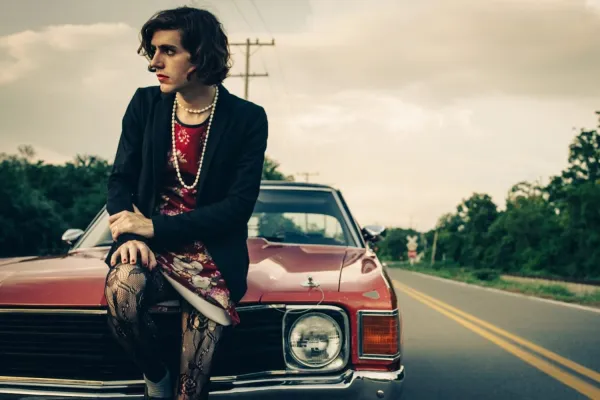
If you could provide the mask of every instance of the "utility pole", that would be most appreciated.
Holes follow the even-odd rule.
[[[240,77],[245,78],[245,84],[244,97],[247,101],[249,94],[249,77],[269,77],[268,73],[259,74],[257,73],[250,73],[250,50],[251,46],[275,46],[275,41],[273,38],[271,42],[261,42],[257,39],[252,43],[248,37],[245,43],[230,43],[230,46],[245,46],[246,48],[245,73],[230,75],[230,77]]]
[[[436,228],[434,236],[434,238],[432,250],[431,262],[431,266],[433,266],[435,262],[435,255],[437,246],[438,234],[438,229]]]
[[[309,176],[318,176],[319,174],[320,173],[312,172],[314,173],[306,172],[300,172],[295,174],[296,175],[304,176],[305,178],[305,182],[309,182]]]
[[[301,172],[294,174],[297,175],[304,176],[305,178],[305,182],[309,182],[309,176],[318,176],[319,174],[315,172],[312,173],[308,172]],[[305,228],[308,233],[308,215],[309,214],[305,213]]]

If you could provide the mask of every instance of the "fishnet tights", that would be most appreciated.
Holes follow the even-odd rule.
[[[166,370],[164,354],[156,354],[162,347],[158,341],[157,329],[148,311],[149,307],[160,302],[173,299],[179,299],[182,306],[182,347],[177,387],[177,399],[207,399],[212,360],[219,342],[224,332],[224,327],[207,318],[184,301],[165,279],[159,270],[160,266],[152,270],[137,265],[119,264],[110,270],[107,276],[105,293],[108,304],[108,323],[118,342],[132,356],[135,363],[147,377],[153,381],[159,381],[164,375]]]

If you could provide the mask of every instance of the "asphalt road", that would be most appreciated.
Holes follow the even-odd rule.
[[[546,400],[600,398],[600,312],[591,311],[488,290],[450,282],[390,267],[389,274],[394,281],[404,321],[404,362],[406,369],[406,379],[402,399],[542,399]]]

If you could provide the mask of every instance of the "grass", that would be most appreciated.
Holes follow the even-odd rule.
[[[502,279],[499,273],[493,270],[486,269],[480,270],[476,270],[468,268],[455,266],[437,266],[433,268],[422,264],[411,265],[407,263],[397,262],[387,262],[388,267],[393,268],[400,268],[406,270],[423,273],[439,277],[481,286],[494,288],[511,292],[572,303],[596,307],[600,307],[600,287],[594,293],[582,294],[579,295],[572,292],[565,286],[559,283],[547,284],[525,283],[509,281]]]

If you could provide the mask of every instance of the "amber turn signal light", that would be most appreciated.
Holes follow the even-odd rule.
[[[398,317],[394,315],[362,315],[362,355],[393,356],[399,354],[399,326]]]

